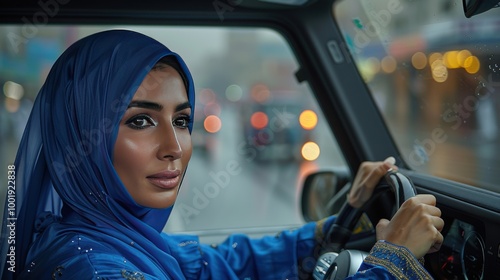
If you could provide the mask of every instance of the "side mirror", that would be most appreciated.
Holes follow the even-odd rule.
[[[473,16],[487,11],[493,8],[495,8],[500,7],[500,0],[462,0],[463,2],[464,13],[467,18],[469,18]]]
[[[347,169],[334,169],[336,170],[321,171],[310,174],[305,178],[302,191],[301,202],[302,215],[307,222],[312,221],[316,221],[332,215],[338,213],[346,199],[346,196],[350,188],[351,175]]]

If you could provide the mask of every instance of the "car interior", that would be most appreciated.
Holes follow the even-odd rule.
[[[0,162],[3,169],[12,164],[30,107],[51,65],[65,48],[81,37],[106,29],[131,29],[150,35],[184,57],[194,76],[197,98],[192,138],[194,150],[188,173],[165,231],[196,234],[206,243],[220,242],[229,234],[238,232],[257,237],[269,235],[332,215],[344,217],[349,234],[330,241],[337,249],[320,256],[311,279],[341,279],[353,273],[375,242],[375,226],[380,218],[389,218],[404,200],[416,194],[433,194],[445,220],[444,241],[440,250],[425,257],[425,267],[435,279],[500,279],[500,185],[498,174],[500,170],[500,11],[498,0],[200,0],[173,1],[17,0],[0,3],[0,81],[3,90],[0,96]],[[355,213],[346,210],[346,194],[361,162],[383,160],[389,156],[395,157],[399,171],[388,173],[378,186],[379,191],[365,207]],[[6,172],[1,172],[0,180],[7,182]],[[5,198],[7,190],[2,186],[0,193]]]

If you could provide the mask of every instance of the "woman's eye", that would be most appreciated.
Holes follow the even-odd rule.
[[[191,117],[186,115],[187,116],[182,116],[175,119],[174,121],[174,125],[178,127],[184,128],[188,128],[189,125],[191,121]]]
[[[151,117],[144,115],[139,115],[133,117],[128,120],[127,120],[125,124],[134,129],[142,129],[153,126],[156,126],[156,124]]]

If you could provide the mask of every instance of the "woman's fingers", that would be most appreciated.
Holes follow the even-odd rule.
[[[439,249],[443,241],[443,237],[441,231],[444,226],[444,222],[441,218],[441,210],[435,206],[436,200],[434,196],[430,195],[418,195],[406,201],[405,201],[401,207],[388,224],[385,222],[377,226],[377,237],[398,245],[405,246],[418,258],[424,256],[427,252],[433,252]]]
[[[433,223],[435,228],[440,232],[441,232],[444,226],[444,221],[441,217],[440,219],[441,213],[440,209],[436,207],[432,207],[432,210],[433,208],[435,214],[430,214],[433,215]],[[436,209],[438,210],[435,210]]]
[[[365,174],[367,174],[363,183],[365,183],[369,188],[373,189],[385,174],[390,170],[397,170],[397,166],[395,165],[395,161],[394,157],[389,157],[381,162],[366,162],[366,164],[361,166],[365,169]]]
[[[435,206],[436,204],[436,199],[433,195],[427,194],[422,194],[415,196],[413,199],[413,201],[426,204],[429,205]]]
[[[442,244],[444,239],[443,235],[439,232],[436,237],[435,240],[435,241],[430,248],[427,253],[431,253],[439,251],[440,248]]]
[[[355,178],[351,189],[348,195],[348,200],[350,205],[356,208],[360,208],[368,201],[372,194],[375,187],[381,179],[390,169],[397,170],[394,157],[389,157],[383,161],[375,162],[363,162],[360,166]]]
[[[437,207],[433,207],[438,209],[440,211],[436,211],[435,213],[439,213],[439,215],[433,217],[433,224],[435,228],[438,232],[435,237],[434,240],[435,240],[428,252],[429,253],[438,252],[443,242],[444,238],[441,232],[444,227],[444,221],[440,216],[441,212]]]

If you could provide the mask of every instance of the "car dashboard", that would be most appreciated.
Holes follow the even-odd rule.
[[[498,212],[498,195],[489,191],[478,189],[474,192],[471,188],[457,189],[444,191],[446,184],[436,183],[436,189],[442,188],[439,193],[428,188],[419,188],[417,183],[417,192],[422,193],[429,193],[435,195],[437,199],[437,206],[441,211],[445,225],[441,233],[444,238],[439,251],[427,255],[425,259],[425,266],[435,279],[500,279],[499,269],[500,263],[500,216]],[[414,182],[418,182],[422,178],[415,178]]]
[[[486,250],[485,245],[484,224],[474,225],[457,218],[447,218],[446,223],[450,225],[444,233],[444,241],[439,251],[429,256],[429,261],[430,267],[437,279],[450,279],[455,276],[460,275],[465,279],[482,279],[485,272],[485,264],[487,259],[496,260],[499,256],[498,248],[491,246]]]

